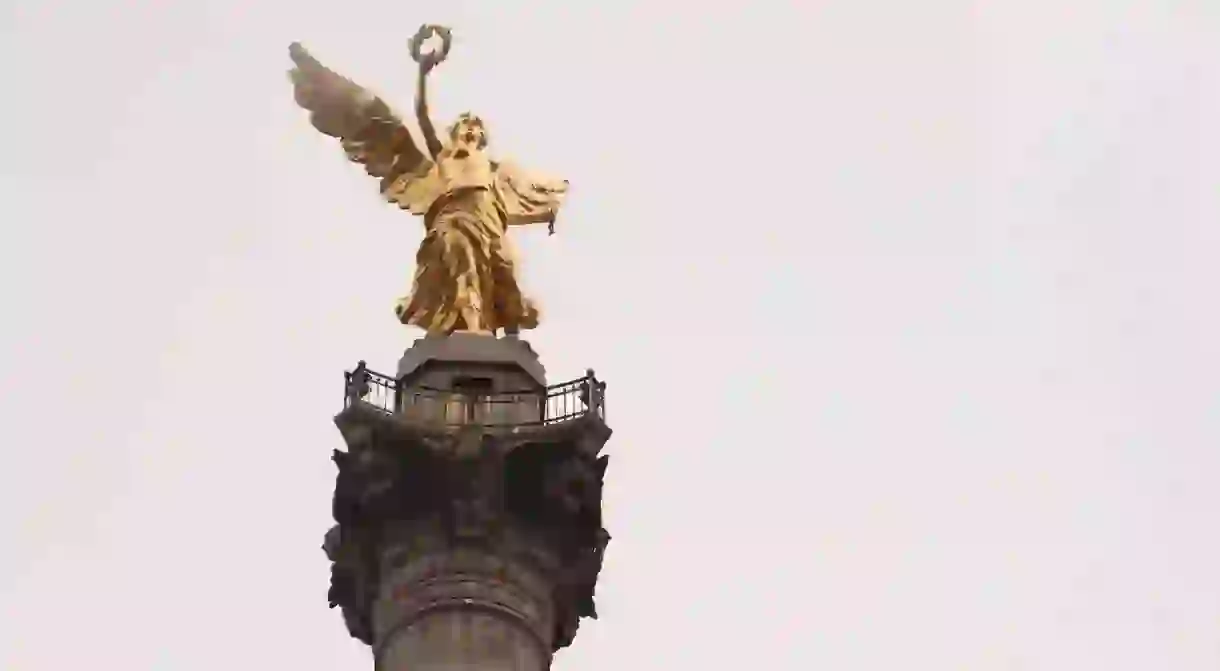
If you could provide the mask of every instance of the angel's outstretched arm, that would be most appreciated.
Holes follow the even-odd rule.
[[[567,180],[554,179],[537,173],[528,172],[511,162],[499,162],[495,170],[497,193],[506,216],[506,225],[513,226],[547,223],[549,232],[554,233],[554,223],[570,186]]]
[[[436,63],[426,58],[421,62],[418,80],[416,103],[416,112],[419,124],[428,150],[434,159],[442,152],[442,145],[437,136],[428,111],[426,91],[426,82],[427,76]]]

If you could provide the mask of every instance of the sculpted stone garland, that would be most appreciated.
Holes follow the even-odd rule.
[[[571,643],[580,617],[597,617],[592,597],[609,536],[600,525],[601,482],[608,460],[569,456],[543,465],[545,514],[557,533],[544,549],[517,535],[534,523],[516,516],[527,511],[507,510],[498,502],[504,464],[487,458],[487,450],[464,456],[458,445],[466,436],[453,436],[443,458],[410,471],[387,468],[386,455],[370,445],[355,454],[336,452],[334,458],[340,472],[335,494],[336,527],[328,533],[324,549],[333,563],[330,605],[341,607],[352,635],[372,645],[379,626],[407,626],[426,610],[459,602],[520,613],[535,626],[532,634],[557,649]],[[425,482],[441,489],[433,503],[407,504],[403,495]],[[551,593],[532,571],[561,576]],[[453,512],[452,506],[476,506],[482,513],[474,519]],[[419,445],[409,451],[432,451]]]

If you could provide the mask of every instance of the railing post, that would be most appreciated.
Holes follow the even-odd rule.
[[[355,370],[350,373],[345,373],[346,392],[347,402],[349,406],[354,404],[354,402],[363,398],[369,393],[369,377],[365,360],[359,361]]]
[[[587,403],[589,412],[594,415],[597,415],[602,403],[601,390],[597,380],[593,368],[586,369],[586,378],[583,384],[585,385],[588,391],[588,399]]]

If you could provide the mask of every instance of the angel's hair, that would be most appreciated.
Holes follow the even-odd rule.
[[[488,141],[488,137],[485,124],[480,117],[470,112],[463,112],[457,119],[448,129],[449,136],[451,140],[456,140],[458,129],[464,124],[476,125],[483,130],[483,135],[478,146],[481,149],[486,148]]]

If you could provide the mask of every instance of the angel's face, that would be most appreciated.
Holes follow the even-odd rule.
[[[487,145],[487,134],[480,118],[472,116],[464,116],[454,125],[451,131],[451,139],[455,146],[482,149]]]

